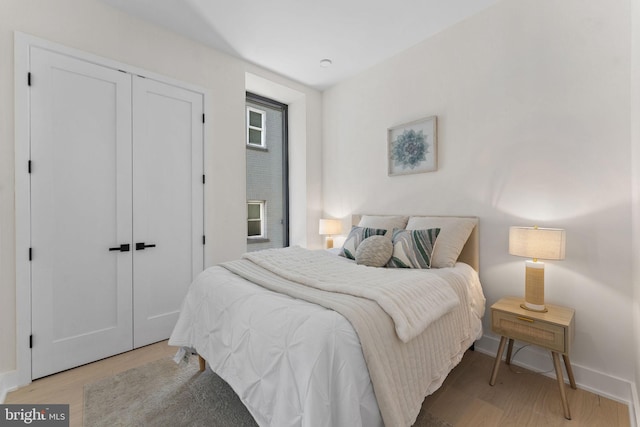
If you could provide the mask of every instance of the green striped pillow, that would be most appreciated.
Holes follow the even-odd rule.
[[[343,245],[342,249],[338,255],[354,260],[356,259],[356,250],[360,243],[370,236],[379,235],[383,235],[388,231],[385,229],[381,229],[353,226],[348,236]]]
[[[386,267],[395,268],[416,268],[427,269],[431,268],[432,256],[437,237],[440,232],[440,228],[431,228],[433,229],[415,230],[394,229],[392,237],[393,249],[393,254]]]

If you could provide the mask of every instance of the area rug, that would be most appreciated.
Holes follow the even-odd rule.
[[[233,427],[256,426],[255,421],[230,386],[208,368],[203,372],[198,371],[197,357],[192,357],[188,364],[177,365],[171,358],[161,359],[85,386],[84,391],[84,427],[146,426]],[[421,413],[415,426],[426,427],[449,427],[451,426],[427,413]]]

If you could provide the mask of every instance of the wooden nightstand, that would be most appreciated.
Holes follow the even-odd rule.
[[[524,299],[513,297],[504,297],[491,306],[491,318],[492,332],[501,335],[501,339],[490,380],[491,387],[495,383],[507,339],[509,340],[506,360],[506,364],[510,364],[514,339],[545,348],[551,351],[561,397],[565,419],[571,419],[570,411],[564,386],[564,379],[559,358],[560,353],[563,358],[571,388],[576,389],[575,381],[569,358],[569,354],[575,333],[574,310],[569,308],[547,304],[548,312],[542,313],[526,310],[520,307]]]

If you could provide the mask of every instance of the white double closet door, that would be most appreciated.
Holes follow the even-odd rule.
[[[203,94],[36,47],[30,47],[31,210],[32,378],[37,378],[168,338],[177,319],[180,305],[189,284],[203,267]]]

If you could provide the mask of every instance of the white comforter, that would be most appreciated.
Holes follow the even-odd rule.
[[[314,304],[271,292],[247,281],[220,267],[213,267],[202,273],[192,285],[182,307],[181,314],[170,340],[170,345],[194,347],[209,363],[212,369],[231,385],[261,426],[370,426],[383,425],[358,337],[349,322],[337,313]],[[481,334],[480,320],[484,311],[484,299],[476,273],[465,264],[458,264],[455,268],[438,270],[438,276],[447,277],[445,270],[450,270],[453,275],[468,277],[468,285],[455,288],[461,304],[441,319],[434,322],[424,333],[434,341],[428,360],[429,384],[423,395],[429,395],[439,387],[449,371],[459,362],[465,349]]]
[[[445,279],[436,274],[430,274],[427,281],[425,277],[429,272],[417,269],[372,268],[357,264],[331,254],[326,251],[310,250],[295,246],[286,248],[265,250],[246,254],[242,257],[250,263],[241,260],[223,264],[224,267],[237,274],[270,289],[331,308],[343,314],[349,321],[354,322],[336,307],[325,301],[327,294],[323,292],[313,292],[310,288],[317,290],[330,292],[333,296],[348,295],[366,299],[376,303],[393,321],[397,336],[406,343],[419,335],[433,322],[459,305],[460,301],[454,290]],[[286,293],[287,286],[277,286],[281,279],[295,283],[294,293]]]

